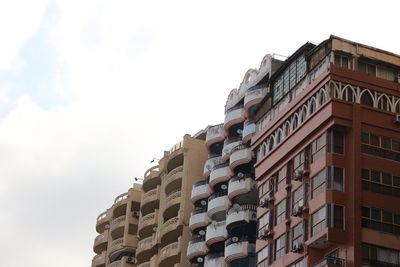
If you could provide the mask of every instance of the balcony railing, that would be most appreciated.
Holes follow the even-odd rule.
[[[345,267],[346,265],[346,261],[343,259],[335,257],[328,256],[316,264],[313,265],[313,267],[324,267],[330,265],[338,266],[342,266]],[[372,265],[375,266],[385,266],[383,265]]]
[[[122,221],[125,221],[126,217],[126,215],[122,215],[124,216],[121,216],[112,220],[110,224],[111,227],[116,224]]]
[[[114,204],[116,204],[128,198],[128,193],[124,193],[120,195],[115,198]]]
[[[174,217],[168,220],[161,226],[160,231],[161,237],[166,234],[166,233],[171,231],[177,228],[179,223],[179,219],[178,217]]]
[[[209,176],[210,173],[214,167],[216,165],[220,163],[221,163],[221,156],[213,156],[215,157],[208,158],[205,163],[204,167],[203,174],[205,178]]]
[[[208,254],[205,258],[204,267],[216,267],[216,266],[220,267],[224,267],[226,266],[224,256],[224,252],[219,252],[221,253]]]
[[[227,239],[228,234],[225,226],[227,222],[223,221],[218,222],[214,221],[214,222],[207,226],[206,237],[206,242],[208,246],[209,246],[217,242],[223,241]]]
[[[193,259],[195,257],[205,255],[208,251],[208,249],[205,243],[205,241],[204,237],[199,237],[189,241],[187,251],[187,256],[189,260]]]
[[[211,127],[207,130],[206,143],[206,144],[215,139],[221,139],[223,137],[223,133],[222,128],[223,130],[223,124],[219,124]]]
[[[160,263],[165,259],[167,258],[178,254],[179,244],[179,242],[175,242],[175,243],[170,244],[166,246],[161,249],[159,255],[160,253],[159,263]]]

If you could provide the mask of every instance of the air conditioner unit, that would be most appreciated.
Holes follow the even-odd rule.
[[[301,243],[295,243],[294,245],[293,243],[292,252],[298,252],[302,250],[303,248],[303,244]]]
[[[263,230],[260,230],[258,235],[259,239],[261,239],[265,240],[267,237],[267,230],[265,229],[261,229]]]
[[[260,201],[260,206],[264,208],[266,208],[267,207],[269,202],[269,198],[267,197],[261,200]]]
[[[136,263],[136,259],[133,257],[127,257],[126,262],[128,264],[135,264]]]
[[[293,216],[300,216],[302,213],[302,206],[297,205],[297,207],[296,205],[293,209]]]
[[[296,170],[294,176],[294,180],[295,180],[297,181],[302,179],[303,178],[303,174],[304,170],[300,169],[298,170]]]
[[[137,218],[139,218],[140,214],[139,211],[133,211],[132,213],[132,217]]]
[[[394,123],[397,125],[400,125],[400,114],[396,114],[394,119]]]

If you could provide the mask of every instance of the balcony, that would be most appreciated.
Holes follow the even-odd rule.
[[[312,267],[333,267],[342,266],[342,267],[346,266],[346,260],[334,257],[332,257],[328,256],[321,261],[316,264],[312,265]],[[377,266],[381,266],[381,265],[375,265]]]
[[[180,250],[179,241],[170,244],[162,248],[159,253],[159,265],[157,266],[173,266],[180,261]]]
[[[142,188],[144,192],[147,192],[151,190],[156,188],[157,186],[161,184],[161,179],[159,175],[159,166],[155,166],[149,169],[145,172],[143,181]]]
[[[229,163],[230,169],[233,171],[237,166],[251,162],[252,158],[252,152],[250,148],[245,145],[241,144],[232,149]]]
[[[114,217],[119,217],[126,214],[126,208],[128,201],[128,193],[123,193],[115,198],[113,207],[113,211]]]
[[[210,222],[209,218],[207,214],[207,211],[205,210],[199,209],[201,210],[196,210],[191,213],[191,216],[189,222],[189,227],[192,232],[199,228],[203,228],[207,226]]]
[[[228,235],[226,228],[226,222],[224,221],[216,222],[218,221],[214,221],[209,225],[207,226],[206,237],[206,242],[207,246],[210,246],[215,243],[219,242],[224,241],[227,239]]]
[[[226,209],[231,206],[231,204],[227,196],[227,192],[225,189],[224,191],[220,191],[213,194],[209,197],[208,209],[207,213],[210,218],[217,221],[222,220],[225,218]]]
[[[205,242],[204,237],[199,237],[189,241],[187,251],[187,257],[189,261],[191,261],[195,258],[197,257],[206,255],[208,251],[208,249]]]
[[[179,166],[172,170],[171,170],[163,180],[163,184],[165,185],[165,192],[167,195],[171,193],[173,191],[178,188],[181,188],[183,172],[183,166]]]
[[[138,239],[136,235],[128,235],[126,236],[121,238],[115,239],[117,240],[112,241],[108,249],[109,255],[110,260],[117,258],[120,255],[127,251],[132,252],[130,251],[134,251],[137,246],[138,242]]]
[[[115,239],[123,236],[124,232],[125,221],[126,219],[126,215],[123,215],[119,217],[112,220],[110,224],[110,230],[112,238]]]
[[[233,228],[238,226],[239,225],[243,224],[248,223],[251,221],[257,222],[257,205],[247,204],[242,205],[234,204],[227,212],[226,223],[226,227],[228,231]]]
[[[108,230],[107,230],[102,234],[98,235],[95,239],[93,247],[94,252],[98,254],[101,254],[102,252],[107,250],[108,234]]]
[[[210,173],[214,167],[216,165],[220,163],[221,163],[221,156],[213,156],[215,157],[208,158],[205,163],[204,167],[204,171],[203,172],[204,178],[207,178],[210,174]]]
[[[212,126],[208,128],[207,133],[205,144],[208,150],[209,151],[210,151],[210,147],[214,144],[220,142],[224,140],[225,136],[223,129],[224,124],[220,124],[218,125]]]
[[[236,259],[242,258],[246,258],[250,254],[254,254],[256,249],[255,246],[255,242],[250,242],[248,238],[246,237],[237,237],[236,236],[229,238],[225,243],[225,262],[229,264],[232,261]]]
[[[124,256],[119,260],[114,261],[109,264],[108,267],[131,267],[134,263],[135,259],[133,255],[131,256]]]
[[[242,134],[242,142],[245,143],[246,143],[251,140],[252,135],[256,132],[256,126],[255,121],[251,120],[250,121],[246,121],[244,124],[244,126]]]
[[[142,195],[141,204],[141,210],[142,216],[145,215],[146,215],[152,212],[159,207],[160,190],[160,186],[157,186],[157,188],[149,191]]]
[[[103,233],[105,230],[105,226],[109,224],[109,222],[111,215],[109,211],[106,211],[102,213],[97,217],[96,226],[96,231],[99,233]]]
[[[180,207],[180,203],[182,202],[182,193],[180,189],[180,188],[175,191],[169,194],[165,199],[165,208],[163,212],[163,216],[169,218],[174,216],[177,215]]]
[[[244,101],[244,107],[247,114],[251,116],[254,115],[255,112],[259,104],[267,93],[269,89],[265,84],[261,84],[261,85],[250,88],[246,91]]]
[[[160,232],[160,236],[162,245],[168,244],[178,237],[180,235],[182,228],[178,217],[173,217],[165,222],[161,227]]]
[[[257,182],[253,179],[251,174],[245,174],[239,173],[238,176],[233,177],[229,180],[228,189],[228,196],[231,201],[234,197],[236,197],[245,194],[249,193],[250,191],[258,189],[257,188]]]
[[[221,253],[208,254],[205,258],[204,263],[204,267],[225,267],[227,266],[225,262],[224,252],[219,252]]]
[[[198,200],[204,199],[209,197],[211,193],[211,189],[210,189],[209,185],[205,179],[194,184],[192,188],[191,196],[191,200],[194,205]]]
[[[158,210],[155,210],[155,212],[148,214],[144,216],[140,217],[138,227],[138,232],[140,237],[142,238],[150,236],[154,232],[154,228],[157,227],[158,217]]]
[[[222,152],[222,161],[225,162],[228,160],[231,154],[232,149],[237,146],[241,144],[242,140],[242,138],[236,138],[228,140],[227,139],[224,143],[224,146]]]
[[[94,256],[92,260],[92,264],[91,267],[105,267],[106,261],[106,253],[104,250],[102,253]]]
[[[148,261],[137,265],[137,267],[151,267],[151,263],[152,262]]]
[[[229,168],[228,163],[222,163],[215,166],[214,167],[211,172],[209,180],[209,186],[213,189],[215,185],[219,183],[228,181],[231,175],[231,173]]]
[[[150,236],[150,237],[143,239],[138,242],[138,246],[136,252],[136,258],[138,263],[149,261],[150,261],[150,259],[156,252],[156,248],[153,243],[153,236]]]
[[[238,106],[231,108],[226,111],[225,119],[224,124],[224,129],[226,133],[228,133],[230,127],[236,124],[242,123],[245,119],[244,111],[243,106]]]

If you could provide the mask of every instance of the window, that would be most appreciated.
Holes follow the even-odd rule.
[[[396,161],[400,161],[400,140],[388,137],[366,132],[362,132],[361,140],[362,144],[361,149],[362,153],[378,157],[392,160]]]
[[[295,244],[303,244],[305,240],[304,233],[305,233],[304,229],[306,229],[306,221],[303,221],[292,228],[292,248],[293,248]]]
[[[333,129],[333,130],[328,131],[328,142],[329,140],[328,152],[331,152],[340,154],[344,154],[344,133],[340,131],[336,130]]]
[[[267,180],[258,188],[259,192],[259,198],[261,198],[269,192],[271,192],[272,188],[273,188],[272,184],[273,178],[270,178]]]
[[[362,168],[361,171],[362,186],[363,190],[365,190],[373,192],[392,196],[396,197],[400,197],[400,174],[397,175],[376,170],[364,168]]]
[[[307,258],[304,258],[299,261],[289,266],[292,267],[307,267]]]
[[[370,244],[363,243],[362,246],[362,260],[363,264],[371,266],[390,266],[386,264],[398,264],[400,263],[399,258],[399,254],[400,252],[398,250],[382,247],[377,246]]]
[[[285,234],[283,234],[275,240],[275,260],[284,255],[285,253],[286,255],[287,239],[287,235]]]
[[[395,72],[394,70],[384,66],[374,64],[361,61],[359,61],[358,64],[358,69],[359,71],[368,75],[375,76],[379,78],[391,81],[395,81]]]
[[[312,143],[311,147],[312,158],[312,162],[314,162],[320,158],[321,156],[325,154],[326,150],[326,133],[324,133],[315,140]]]
[[[293,198],[292,196],[293,202],[292,207],[293,209],[298,206],[304,206],[306,201],[305,202],[306,188],[306,184],[303,184],[302,186],[295,191],[293,193]]]
[[[262,216],[258,219],[258,229],[259,231],[263,229],[265,229],[269,230],[271,228],[270,225],[270,213],[269,211],[267,212]]]
[[[397,235],[400,235],[400,212],[396,212],[382,209],[378,208],[363,206],[362,209],[362,227]]]
[[[304,170],[309,169],[309,148],[307,148],[297,154],[293,159],[293,172],[294,174],[296,170]]]
[[[376,65],[367,63],[362,61],[359,61],[358,64],[358,71],[359,71],[365,74],[373,76],[376,76]]]
[[[266,246],[257,253],[257,267],[265,267],[269,265],[270,253],[270,246]]]
[[[352,68],[351,63],[351,58],[347,56],[336,54],[335,53],[334,60],[334,64],[339,67],[350,69]]]
[[[287,184],[287,165],[283,166],[278,172],[276,176],[277,178],[277,186],[276,191],[278,191],[282,188]]]
[[[311,215],[311,222],[312,226],[311,231],[311,235],[313,236],[321,231],[327,226],[326,223],[326,207],[323,207],[318,210]]]
[[[331,218],[329,227],[337,228],[340,229],[344,229],[344,207],[339,205],[331,204],[332,205],[328,205],[328,207],[329,217]]]
[[[324,169],[311,178],[311,184],[312,188],[311,197],[314,198],[323,191],[327,189],[339,191],[344,191],[344,169],[339,167],[333,166],[329,166]]]
[[[276,205],[276,220],[275,224],[278,224],[286,219],[287,209],[287,199],[285,199]]]

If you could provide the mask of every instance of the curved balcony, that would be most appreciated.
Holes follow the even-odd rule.
[[[224,128],[226,133],[228,133],[230,127],[236,124],[244,122],[245,119],[244,110],[243,106],[238,106],[231,108],[226,111],[225,119],[224,124]]]
[[[112,220],[110,224],[110,230],[112,238],[115,239],[123,236],[124,232],[125,221],[126,219],[126,215],[123,215],[119,217]]]
[[[179,236],[181,232],[181,226],[178,217],[173,217],[165,222],[161,227],[160,232],[160,236],[162,245],[167,244],[171,242]]]
[[[136,252],[136,258],[138,263],[142,262],[149,261],[151,257],[155,254],[156,247],[153,246],[153,236],[150,236],[150,237],[143,239],[138,242],[138,246]]]
[[[258,189],[257,188],[257,182],[253,179],[251,174],[244,174],[240,173],[236,176],[232,177],[229,181],[228,188],[228,196],[231,201],[234,197],[249,193],[250,191]]]
[[[220,191],[213,194],[209,197],[208,209],[207,213],[209,217],[213,220],[219,221],[224,219],[225,217],[226,210],[231,204],[227,196],[227,192],[225,189],[224,191]]]
[[[226,227],[228,231],[237,226],[243,224],[248,223],[251,221],[257,222],[257,207],[256,205],[248,204],[242,205],[234,204],[227,212],[226,223]]]
[[[227,239],[228,235],[226,228],[226,222],[224,221],[216,222],[218,221],[214,221],[209,225],[207,226],[206,237],[206,242],[207,246],[210,246],[215,243],[223,241]]]
[[[245,92],[244,105],[247,115],[248,113],[251,117],[255,112],[259,104],[267,93],[268,92],[268,88],[265,84],[261,84],[261,85],[250,88]]]
[[[159,167],[158,165],[149,169],[145,172],[143,181],[142,188],[144,192],[148,192],[150,190],[154,189],[159,185],[161,184],[161,179],[159,175]]]
[[[165,207],[163,212],[163,216],[169,218],[174,216],[177,215],[180,207],[180,203],[182,202],[182,193],[180,189],[178,189],[167,196],[166,195],[165,202]]]
[[[179,241],[170,244],[162,248],[159,253],[159,265],[157,266],[173,266],[180,261],[180,250]]]
[[[227,266],[225,262],[224,252],[219,252],[221,253],[208,254],[205,258],[204,263],[204,267],[214,267],[218,266],[219,267],[225,267]]]
[[[232,149],[237,146],[241,144],[242,140],[242,138],[233,138],[235,139],[227,140],[224,142],[224,146],[222,152],[222,161],[225,162],[228,160],[231,154]]]
[[[128,201],[128,193],[126,192],[116,197],[114,201],[113,210],[113,214],[115,218],[126,214],[126,208]]]
[[[197,202],[199,200],[204,199],[209,197],[211,193],[211,189],[207,181],[203,180],[193,184],[193,185],[191,193],[191,200],[193,204]]]
[[[208,249],[205,242],[204,237],[199,237],[189,241],[187,251],[187,257],[189,261],[192,261],[194,258],[206,255],[208,251]]]
[[[255,121],[251,120],[250,121],[246,121],[244,124],[242,135],[242,142],[245,143],[246,143],[251,140],[251,138],[256,131],[256,126]]]
[[[183,166],[179,166],[172,170],[171,170],[163,180],[164,186],[165,184],[165,192],[167,195],[171,193],[173,191],[178,188],[181,188],[183,172]]]
[[[212,126],[208,128],[207,133],[205,144],[208,150],[209,151],[210,151],[210,147],[214,144],[220,142],[224,140],[225,136],[223,129],[224,124],[220,124],[218,125]]]
[[[102,252],[107,250],[108,234],[108,230],[107,230],[102,234],[98,235],[95,239],[93,247],[93,251],[97,254],[101,254]]]
[[[142,216],[146,215],[152,212],[159,207],[160,191],[160,186],[157,186],[157,188],[149,191],[142,195],[141,204],[141,210]]]
[[[104,250],[102,253],[94,256],[92,260],[92,264],[91,267],[105,267],[106,261],[106,253]]]
[[[169,155],[167,161],[166,168],[167,166],[167,171],[169,172],[179,166],[183,165],[183,153],[184,149],[183,144],[184,146],[183,141],[176,143],[171,149],[170,148]]]
[[[102,213],[97,217],[96,226],[96,231],[99,233],[103,233],[105,231],[106,225],[109,225],[109,221],[111,216],[110,217],[110,212],[106,211]]]
[[[208,215],[206,210],[201,209],[199,210],[192,211],[191,216],[189,222],[189,227],[192,232],[195,232],[197,229],[206,227],[210,222]]]
[[[158,210],[155,210],[155,212],[148,214],[144,216],[140,217],[138,227],[138,233],[141,238],[147,237],[151,235],[154,231],[155,227],[157,227],[158,217]]]
[[[251,148],[250,148],[245,145],[241,144],[232,149],[229,164],[231,170],[234,170],[237,166],[248,163],[252,160],[252,153]]]
[[[221,156],[215,156],[207,159],[205,163],[203,172],[204,178],[207,178],[210,174],[215,165],[221,163]]]
[[[209,186],[213,189],[215,185],[219,183],[228,181],[231,175],[231,172],[229,168],[229,164],[227,163],[223,163],[216,165],[211,172],[209,180]]]
[[[136,235],[128,235],[126,236],[121,238],[115,239],[117,240],[112,241],[108,249],[109,255],[110,260],[117,258],[118,258],[118,255],[121,255],[128,250],[130,252],[135,251],[136,247],[137,249],[138,239]]]
[[[250,240],[252,241],[251,243],[248,237],[236,237],[236,236],[228,239],[225,243],[225,262],[229,264],[232,261],[236,259],[242,258],[246,258],[249,254],[254,254],[256,249],[255,246],[255,240]]]

